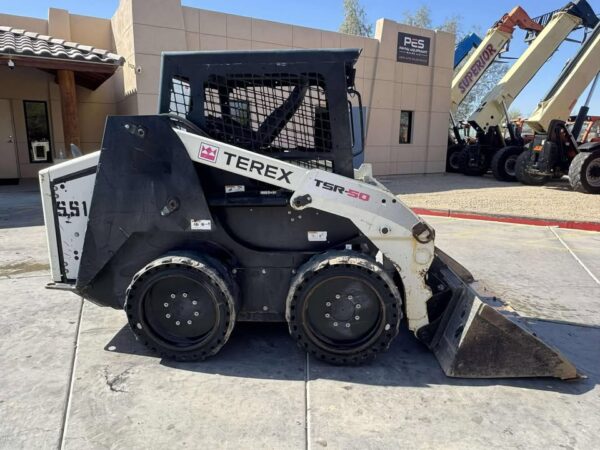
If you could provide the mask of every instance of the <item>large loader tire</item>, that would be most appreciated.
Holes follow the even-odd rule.
[[[526,150],[521,153],[517,158],[515,168],[515,173],[517,180],[526,185],[540,186],[546,184],[550,180],[550,176],[535,175],[529,174],[526,170],[531,154],[531,150]]]
[[[226,270],[218,262],[205,258],[176,255],[170,255],[154,260],[135,275],[126,293],[125,309],[131,329],[142,343],[162,357],[179,361],[193,361],[202,360],[217,353],[227,341],[234,327],[238,302],[236,289]]]
[[[469,153],[468,148],[463,148],[459,153],[458,157],[458,161],[461,173],[470,176],[482,176],[488,172],[490,162],[488,157],[487,152],[480,152],[480,160],[477,166],[471,166],[469,163],[470,157]]]
[[[600,150],[596,150],[592,152],[579,152],[572,161],[569,168],[569,178],[572,189],[578,192],[596,194],[600,194]]]
[[[500,181],[516,181],[516,162],[518,157],[523,151],[523,147],[515,146],[508,146],[497,151],[492,158],[491,165],[492,172],[495,178]]]
[[[291,285],[287,300],[286,313],[290,334],[297,342],[300,348],[319,359],[336,365],[356,365],[368,362],[375,358],[378,353],[386,351],[397,334],[402,316],[400,293],[390,276],[373,260],[360,254],[351,252],[329,252],[312,259],[299,269]]]
[[[451,173],[459,173],[460,169],[459,156],[460,152],[464,147],[461,145],[456,144],[451,146],[447,148],[446,168],[446,172]]]

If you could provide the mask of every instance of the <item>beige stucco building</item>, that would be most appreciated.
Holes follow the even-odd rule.
[[[296,48],[362,48],[358,63],[356,87],[362,93],[367,131],[365,160],[373,164],[375,175],[444,172],[455,36],[448,33],[411,27],[386,19],[377,20],[375,38],[367,38],[203,10],[182,6],[180,0],[122,0],[111,20],[75,15],[63,10],[50,8],[47,20],[0,14],[0,26],[53,36],[89,48],[105,49],[124,58],[114,75],[94,90],[77,84],[76,91],[79,145],[85,153],[99,148],[106,114],[151,114],[156,112],[160,70],[161,51],[236,50]],[[11,140],[13,145],[0,147],[0,178],[18,178],[33,177],[49,163],[32,159],[31,138],[27,125],[27,100],[46,103],[49,147],[48,161],[54,161],[69,153],[63,125],[64,106],[55,72],[29,67],[21,67],[17,61],[11,69],[4,58],[0,63],[0,133],[12,132],[11,139],[0,135],[2,141]]]

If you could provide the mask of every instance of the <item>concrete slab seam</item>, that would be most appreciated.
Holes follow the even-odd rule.
[[[310,427],[310,393],[309,389],[310,375],[309,353],[306,353],[305,376],[305,434],[306,450],[311,450]]]
[[[84,303],[85,303],[82,296],[80,299],[80,305],[78,321],[76,331],[76,338],[72,358],[69,385],[63,418],[63,422],[59,439],[59,449],[64,450],[64,445],[68,422],[74,385],[77,358],[79,346],[80,334]]]
[[[549,227],[550,230],[573,257],[579,264],[597,284],[600,285],[600,281],[587,267],[581,260],[571,249],[566,243],[558,234],[553,227]]]

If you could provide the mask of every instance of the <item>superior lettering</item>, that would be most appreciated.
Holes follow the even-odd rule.
[[[473,64],[469,70],[461,80],[459,83],[459,87],[461,94],[465,93],[479,77],[489,64],[494,58],[498,52],[493,46],[492,44],[488,44],[478,59]]]

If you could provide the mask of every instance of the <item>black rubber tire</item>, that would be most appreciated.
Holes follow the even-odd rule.
[[[400,292],[392,279],[378,263],[363,255],[352,252],[330,252],[313,258],[299,270],[291,285],[287,300],[286,313],[290,335],[295,339],[299,347],[320,360],[337,365],[357,365],[369,362],[375,358],[377,354],[386,351],[397,334],[402,316]],[[322,286],[331,286],[331,283],[342,283],[344,287],[335,290],[340,296],[310,297],[314,292],[322,293]],[[331,302],[346,302],[341,307],[350,309],[349,318],[339,319],[340,310]],[[325,314],[320,329],[312,323],[315,316],[321,317],[323,311],[332,311],[330,315]],[[363,327],[364,331],[355,339],[350,333],[357,332],[357,327]],[[362,314],[368,318],[362,324],[355,314]],[[368,286],[368,290],[357,291],[357,286]],[[377,314],[373,320],[372,313],[377,310]],[[348,324],[356,326],[351,330]],[[351,281],[341,280],[348,277]]]
[[[520,154],[524,151],[523,147],[515,146],[508,146],[496,151],[491,161],[491,166],[492,172],[495,178],[500,181],[516,181],[516,160]]]
[[[569,168],[569,178],[571,186],[575,191],[585,193],[596,194],[600,194],[600,150],[596,150],[591,152],[579,152],[572,161]]]
[[[458,156],[460,152],[464,147],[459,144],[454,144],[456,145],[449,146],[447,150],[446,165],[446,172],[451,173],[460,173],[460,168]]]
[[[216,261],[207,258],[178,255],[167,255],[151,262],[136,274],[127,290],[124,307],[130,327],[138,339],[147,347],[164,358],[180,361],[199,361],[215,354],[225,345],[234,327],[239,303],[236,287],[225,268]],[[166,291],[174,293],[157,299],[157,293],[153,289],[164,291],[165,283],[170,283],[175,286]],[[184,335],[196,332],[199,326],[207,329],[198,330],[198,335]],[[156,314],[163,304],[166,315],[162,316],[163,310]],[[171,330],[176,323],[177,331]]]
[[[530,159],[531,154],[531,150],[524,150],[517,158],[515,169],[515,173],[517,180],[526,185],[539,186],[545,185],[549,181],[551,177],[547,176],[539,176],[533,175],[529,173],[525,170],[527,166]]]
[[[489,169],[489,158],[486,152],[481,152],[481,161],[479,167],[473,167],[469,165],[469,153],[468,148],[463,148],[460,152],[458,158],[460,168],[460,172],[468,176],[482,176],[486,174]]]

